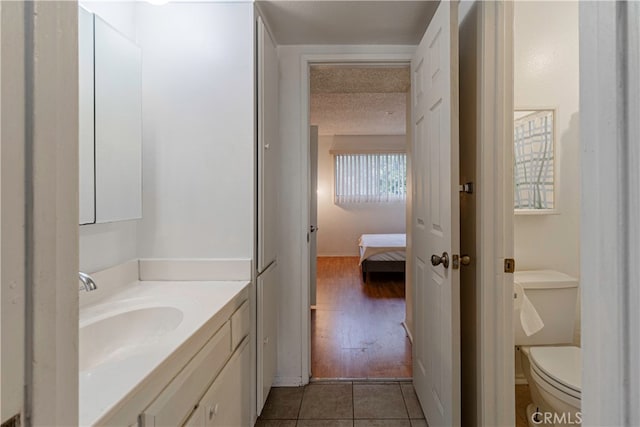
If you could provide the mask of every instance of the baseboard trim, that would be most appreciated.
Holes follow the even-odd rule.
[[[298,387],[307,384],[302,382],[302,377],[275,377],[272,386],[275,387]]]
[[[396,382],[411,382],[414,380],[411,378],[398,378],[394,377],[386,378],[344,378],[341,377],[337,378],[311,378],[309,383],[373,383]]]

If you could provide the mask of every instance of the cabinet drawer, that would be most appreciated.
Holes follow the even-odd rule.
[[[174,426],[181,425],[204,393],[208,386],[224,366],[231,353],[231,328],[229,320],[222,327],[206,344],[148,408],[141,415],[141,422],[144,427]]]
[[[249,302],[245,301],[234,313],[231,317],[231,326],[232,342],[231,346],[233,350],[242,342],[243,338],[249,334],[250,328],[250,311]]]

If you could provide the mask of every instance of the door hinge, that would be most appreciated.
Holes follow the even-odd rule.
[[[468,182],[459,186],[459,191],[462,193],[473,194],[474,186],[472,182]]]
[[[505,258],[504,263],[504,272],[507,273],[514,273],[515,269],[515,260],[511,258]]]

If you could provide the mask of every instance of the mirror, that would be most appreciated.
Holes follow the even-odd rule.
[[[517,214],[538,213],[554,213],[556,205],[555,188],[555,113],[553,109],[527,110],[515,110],[514,115],[514,207]]]
[[[81,8],[79,16],[80,146],[80,224],[102,223],[142,218],[142,168],[141,53],[140,48],[117,31],[101,18]]]
[[[141,52],[139,47],[115,30],[96,15],[95,20],[95,126],[96,186],[96,223],[141,218],[142,214],[141,192],[142,188],[141,152],[142,148],[141,121]]]

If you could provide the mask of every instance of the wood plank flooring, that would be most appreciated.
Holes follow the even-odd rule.
[[[317,378],[386,379],[397,378],[412,378],[411,344],[402,326],[405,316],[405,296],[404,275],[396,273],[372,273],[367,283],[363,284],[357,257],[319,257],[317,273],[317,304],[311,315],[311,331],[312,377]]]

